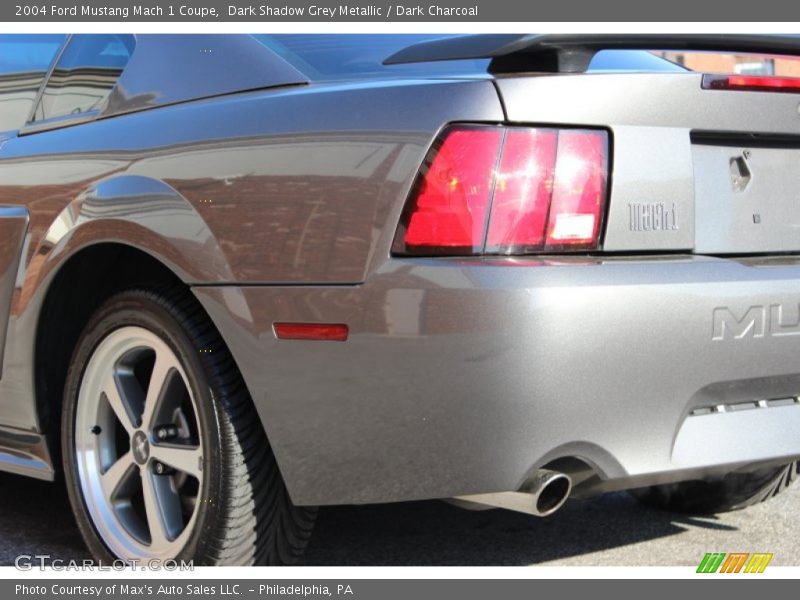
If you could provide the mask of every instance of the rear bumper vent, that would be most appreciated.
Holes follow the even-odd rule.
[[[783,398],[758,400],[737,403],[725,404],[720,404],[711,406],[699,407],[691,411],[690,416],[701,416],[720,413],[737,412],[748,410],[758,410],[762,409],[789,406],[800,404],[800,397]]]

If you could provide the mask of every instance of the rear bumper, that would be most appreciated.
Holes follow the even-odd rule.
[[[390,260],[363,285],[335,287],[201,287],[194,290],[229,344],[256,404],[294,501],[300,504],[366,503],[455,496],[517,489],[533,470],[563,456],[587,461],[610,487],[628,487],[800,456],[800,334],[798,307],[800,300],[800,261],[768,259],[741,261],[703,257],[672,257],[627,259]],[[275,320],[348,323],[351,337],[347,342],[276,341],[271,329]]]

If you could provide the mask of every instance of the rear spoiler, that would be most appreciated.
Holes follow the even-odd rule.
[[[576,73],[585,72],[595,54],[602,50],[661,50],[706,51],[800,56],[800,36],[780,35],[708,34],[655,34],[651,35],[601,34],[544,34],[538,35],[486,34],[451,37],[413,44],[395,53],[384,61],[385,65],[472,59],[491,59],[489,71],[493,73],[530,72]]]

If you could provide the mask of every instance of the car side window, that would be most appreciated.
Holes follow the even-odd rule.
[[[28,35],[7,34],[0,36],[0,132],[19,130],[28,120],[39,90],[50,67],[65,39],[65,35],[38,34]]]
[[[71,38],[49,78],[34,118],[35,122],[73,115],[81,115],[98,109],[108,95],[130,59],[135,43],[133,35],[77,35]]]

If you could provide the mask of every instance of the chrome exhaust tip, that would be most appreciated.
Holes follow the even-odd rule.
[[[528,493],[532,496],[533,514],[544,517],[553,514],[565,503],[569,496],[572,488],[571,478],[563,473],[542,469],[537,471],[521,490]]]
[[[455,504],[468,508],[485,507],[506,509],[542,517],[549,516],[561,508],[568,498],[572,489],[572,482],[570,477],[564,473],[544,469],[540,469],[516,491],[462,496],[453,499]]]

